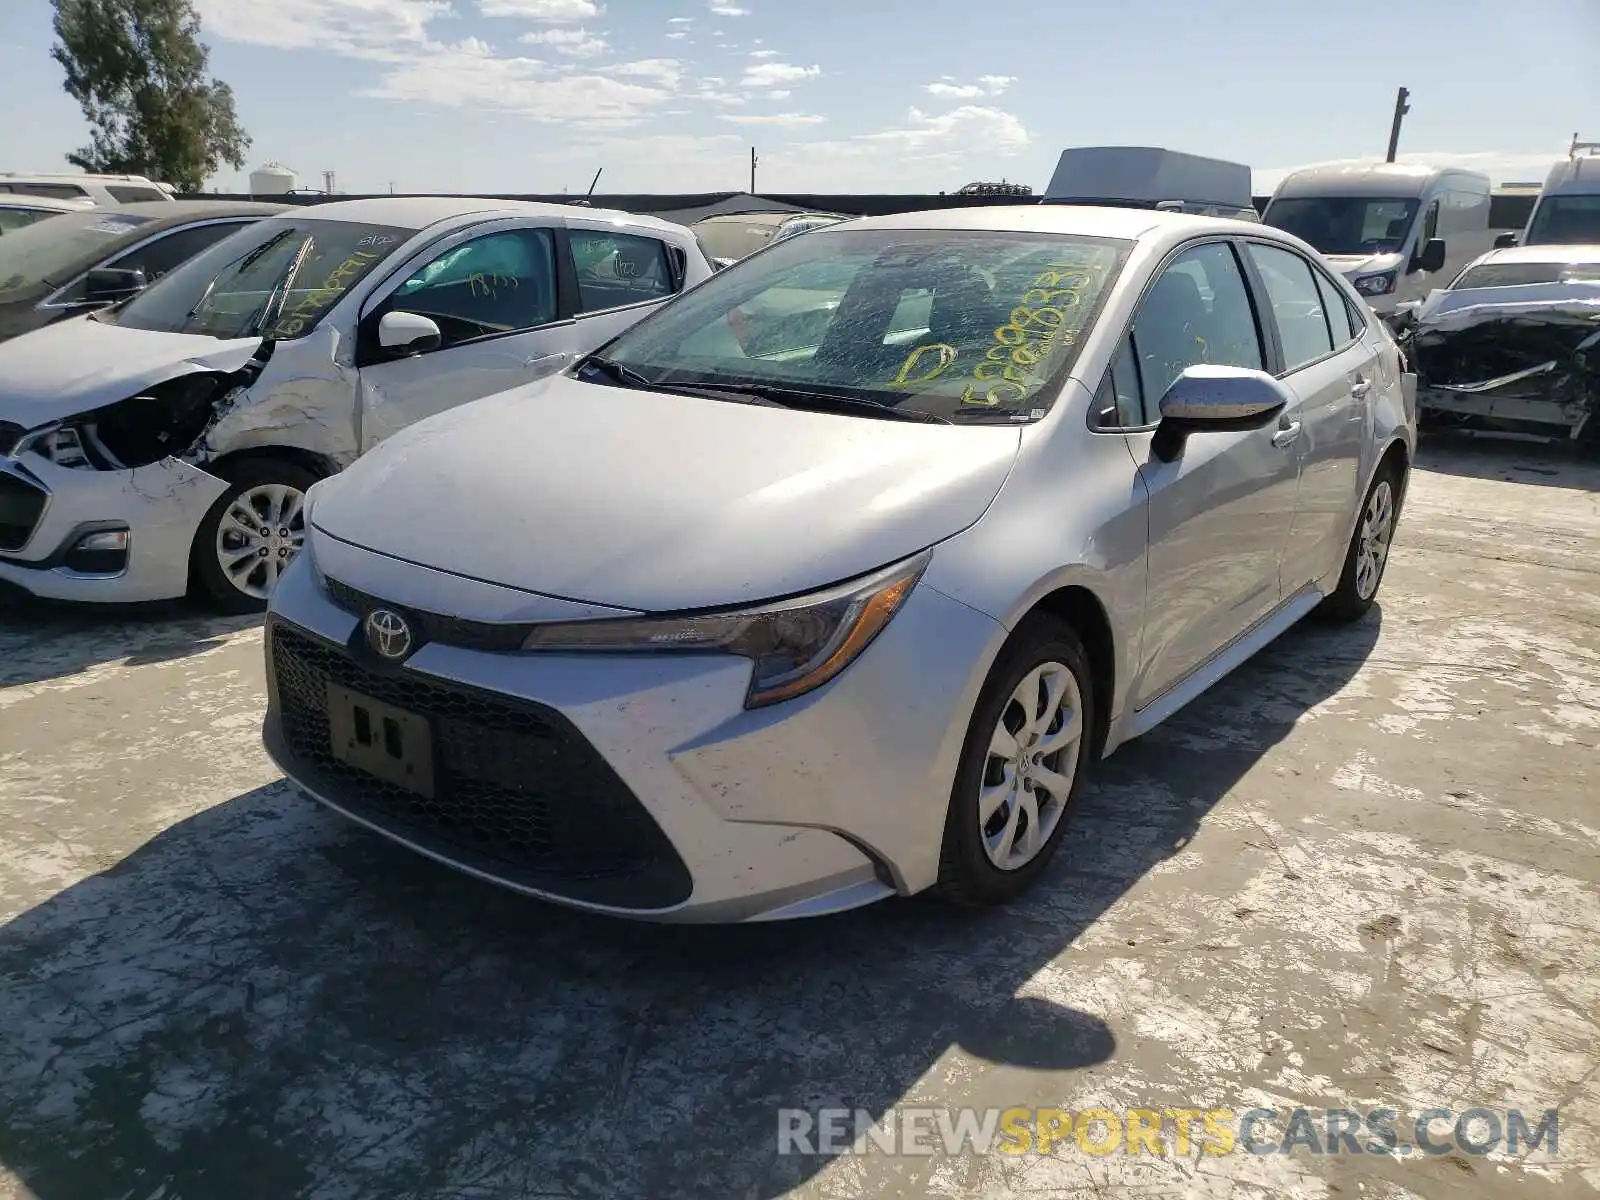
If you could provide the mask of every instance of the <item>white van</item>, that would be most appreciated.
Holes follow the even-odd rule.
[[[1526,245],[1571,244],[1600,244],[1600,142],[1580,142],[1575,135],[1568,159],[1558,163],[1552,168],[1530,214],[1521,242]],[[1498,245],[1516,244],[1515,236],[1502,236]]]
[[[1335,269],[1347,276],[1376,312],[1388,318],[1399,305],[1419,299],[1456,275],[1468,263],[1492,247],[1489,217],[1492,183],[1487,176],[1474,172],[1409,164],[1379,163],[1312,166],[1289,174],[1279,185],[1261,218],[1265,223],[1290,232],[1318,249]]]
[[[0,192],[73,201],[88,201],[98,205],[110,205],[174,200],[173,190],[169,185],[157,182],[143,176],[72,173],[61,174],[0,172]]]

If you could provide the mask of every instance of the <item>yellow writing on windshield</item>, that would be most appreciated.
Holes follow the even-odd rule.
[[[351,282],[385,255],[377,251],[357,250],[330,272],[321,287],[306,291],[292,309],[286,312],[276,324],[272,336],[279,338],[291,338],[297,336],[340,298]]]
[[[1057,349],[1072,345],[1080,333],[1084,293],[1101,275],[1100,268],[1068,263],[1051,263],[1033,279],[1010,314],[1008,322],[994,331],[995,343],[971,372],[976,384],[991,384],[985,391],[969,384],[961,398],[962,405],[985,407],[1018,406],[1029,394],[1030,386],[1038,384],[1037,370]]]
[[[957,350],[952,345],[942,343],[917,346],[905,360],[889,386],[900,388],[914,388],[937,378],[957,360]],[[920,359],[929,352],[937,355],[936,361],[921,375],[914,374]]]

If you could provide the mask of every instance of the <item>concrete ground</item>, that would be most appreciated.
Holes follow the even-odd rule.
[[[183,616],[7,615],[0,645],[0,1196],[66,1200],[331,1197],[739,1197],[1037,1196],[1572,1197],[1600,1191],[1600,469],[1522,447],[1460,444],[1424,453],[1380,605],[1356,628],[1296,630],[1168,725],[1106,763],[1043,886],[1013,910],[975,915],[904,901],[809,925],[673,930],[586,918],[501,893],[418,859],[316,808],[284,787],[257,745],[262,689],[260,632],[251,622]],[[1070,1144],[1051,1156],[778,1156],[778,1108],[821,1104],[885,1113],[914,1106],[1389,1108],[1559,1108],[1559,1148],[1486,1155],[1091,1155]]]

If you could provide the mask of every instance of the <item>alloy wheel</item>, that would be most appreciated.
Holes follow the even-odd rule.
[[[1081,692],[1075,674],[1063,663],[1049,661],[1036,666],[1018,684],[1002,711],[991,739],[978,799],[979,826],[988,860],[1000,870],[1016,871],[1037,857],[1059,825],[1078,769],[1085,726]]]
[[[1381,479],[1374,487],[1362,517],[1358,540],[1355,585],[1358,597],[1363,601],[1370,599],[1376,592],[1389,551],[1394,521],[1393,490],[1389,479]]]
[[[217,527],[216,554],[224,576],[243,594],[259,600],[266,600],[282,572],[304,546],[304,492],[285,484],[258,484],[240,493],[228,506]]]

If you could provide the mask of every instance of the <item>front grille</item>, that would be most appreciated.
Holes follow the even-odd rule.
[[[506,880],[576,899],[631,908],[665,908],[687,899],[692,885],[685,865],[652,818],[591,744],[557,711],[494,694],[425,680],[403,671],[369,670],[348,652],[275,621],[268,629],[271,681],[283,749],[303,782],[341,808],[451,859]],[[433,735],[434,797],[419,796],[332,757],[326,688],[330,682],[428,719]]]
[[[393,604],[328,577],[326,584],[330,599],[341,608],[357,616],[364,616],[375,608],[399,609],[405,613],[417,639],[417,644],[438,643],[467,649],[491,652],[506,652],[519,649],[531,631],[533,625],[481,622],[421,611]]]
[[[45,507],[48,495],[42,488],[4,472],[0,472],[0,550],[13,551],[21,549],[28,541]]]

